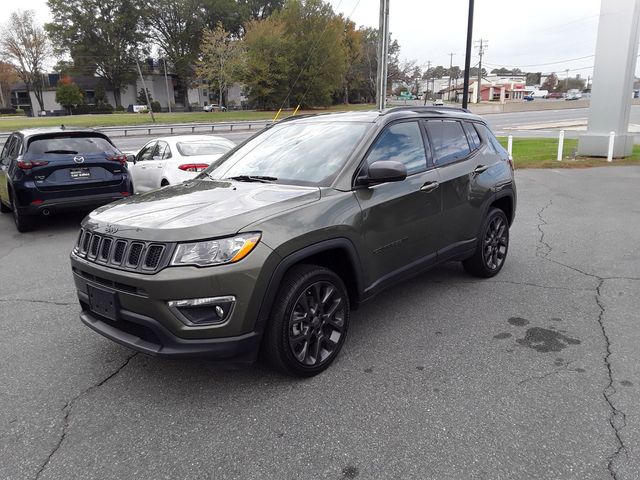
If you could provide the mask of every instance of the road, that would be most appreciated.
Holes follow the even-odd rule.
[[[516,137],[551,137],[556,138],[560,129],[565,127],[547,128],[536,130],[524,130],[517,127],[545,124],[586,121],[589,110],[583,108],[577,109],[551,110],[494,114],[487,114],[483,116],[488,122],[497,135],[512,135]],[[151,136],[127,137],[113,137],[112,139],[120,149],[127,151],[140,149],[147,141],[160,135]],[[238,143],[242,141],[255,133],[254,131],[235,131],[231,132],[217,132],[215,133]],[[631,105],[630,124],[640,124],[640,105]],[[577,138],[580,131],[566,130],[566,138]],[[640,143],[640,136],[636,136],[636,143]]]
[[[245,368],[220,367],[205,361],[169,361],[136,354],[97,335],[80,323],[68,259],[81,216],[49,217],[35,233],[17,234],[8,215],[0,216],[0,475],[0,479],[278,479],[519,479],[602,479],[637,480],[640,476],[640,248],[640,209],[637,198],[640,167],[615,167],[602,169],[517,171],[519,202],[506,266],[497,278],[482,281],[465,275],[458,264],[448,264],[387,291],[353,314],[351,328],[342,354],[327,372],[306,381],[282,377],[261,365]]]

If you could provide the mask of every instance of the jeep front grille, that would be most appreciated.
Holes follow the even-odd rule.
[[[140,241],[116,238],[92,232],[82,228],[75,247],[74,253],[90,262],[118,269],[143,273],[154,273],[167,266],[169,262],[173,244]]]

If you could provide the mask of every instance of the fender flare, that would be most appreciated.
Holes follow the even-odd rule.
[[[272,273],[265,292],[262,299],[255,330],[262,333],[267,323],[272,306],[283,278],[288,270],[293,266],[312,256],[329,250],[338,249],[344,250],[348,256],[353,270],[356,286],[356,296],[358,301],[361,298],[363,290],[363,274],[361,262],[355,246],[352,241],[344,237],[340,237],[318,242],[291,253],[281,260]]]

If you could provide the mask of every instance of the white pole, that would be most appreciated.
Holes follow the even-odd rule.
[[[513,138],[513,136],[509,134],[508,139],[507,150],[510,157],[512,157]]]
[[[611,131],[609,135],[608,151],[607,156],[607,161],[612,163],[614,147],[615,136],[615,132]]]
[[[557,161],[561,161],[563,156],[563,151],[564,137],[565,133],[562,129],[559,133],[559,139],[557,157]]]

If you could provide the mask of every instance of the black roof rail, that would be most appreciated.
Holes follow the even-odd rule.
[[[467,113],[472,113],[471,111],[465,108],[460,107],[446,106],[399,106],[397,107],[393,107],[386,109],[381,112],[381,115],[384,115],[401,111],[412,111],[416,113],[439,113],[438,111],[446,110],[461,111]]]

